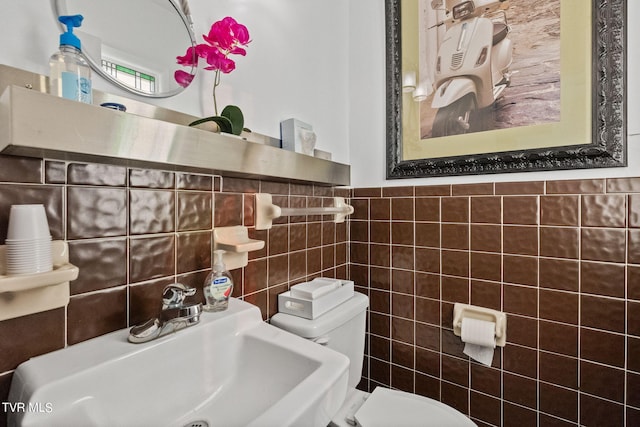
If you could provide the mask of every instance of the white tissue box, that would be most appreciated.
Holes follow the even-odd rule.
[[[281,132],[282,148],[291,151],[308,155],[313,156],[315,147],[316,137],[312,130],[312,126],[297,119],[291,118],[281,122]]]
[[[332,153],[327,151],[325,151],[318,149],[314,149],[313,152],[314,157],[326,160],[331,160],[332,158]]]
[[[309,282],[305,282],[292,286],[290,290],[291,297],[314,300],[336,289],[342,285],[342,281],[338,279],[322,278],[316,278]]]
[[[312,320],[316,318],[349,299],[354,295],[354,282],[345,280],[336,279],[339,283],[336,287],[329,290],[323,288],[332,286],[327,284],[334,279],[321,279],[326,282],[316,279],[313,285],[314,281],[292,286],[292,290],[278,295],[278,311],[282,313],[288,314]],[[306,296],[301,298],[300,294]]]

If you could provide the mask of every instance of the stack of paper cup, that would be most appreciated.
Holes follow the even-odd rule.
[[[6,242],[6,258],[7,275],[42,273],[52,270],[51,237],[44,206],[40,204],[27,205],[11,205]]]

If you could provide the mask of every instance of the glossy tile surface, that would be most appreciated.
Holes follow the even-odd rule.
[[[539,198],[534,196],[511,196],[503,198],[503,222],[506,224],[512,224],[535,225],[539,223]]]
[[[130,214],[129,223],[129,232],[132,234],[150,234],[175,231],[175,196],[172,191],[156,190],[131,190],[129,194],[129,210]]]
[[[581,220],[583,226],[592,227],[625,227],[626,223],[626,201],[627,197],[624,195],[582,195],[581,212]]]
[[[580,246],[579,241],[580,237],[578,228],[558,227],[540,227],[540,256],[557,258],[578,259]],[[590,249],[586,250],[598,250],[594,248]],[[585,249],[583,245],[583,250]]]
[[[369,330],[362,388],[389,386],[439,399],[470,415],[479,426],[532,426],[625,425],[639,419],[640,333],[640,178],[625,178],[434,185],[379,188],[339,189],[162,171],[108,168],[101,172],[93,165],[25,159],[0,170],[0,204],[6,208],[15,203],[45,203],[53,237],[68,239],[73,260],[82,266],[80,278],[72,284],[72,301],[67,309],[42,314],[42,318],[0,322],[0,351],[8,356],[0,373],[4,379],[26,358],[142,321],[156,312],[158,296],[165,285],[178,280],[200,289],[210,266],[210,232],[217,226],[248,224],[252,236],[268,242],[264,249],[251,254],[247,268],[233,272],[236,283],[234,294],[259,306],[266,320],[277,311],[277,295],[291,285],[318,275],[351,277],[370,298]],[[453,302],[467,302],[505,311],[509,319],[508,347],[497,350],[490,368],[469,360],[451,329]],[[337,191],[348,196],[355,210],[348,225],[336,225],[317,216],[278,219],[272,231],[254,231],[252,197],[258,191],[270,192],[282,206],[324,206]],[[0,238],[6,231],[7,209],[0,209]]]
[[[216,177],[207,175],[201,175],[181,173],[176,173],[176,185],[178,189],[195,190],[210,191],[212,190],[212,186]]]
[[[500,224],[502,221],[502,198],[493,196],[486,197],[473,197],[471,200],[471,221],[474,223],[483,223]]]
[[[129,185],[132,187],[151,188],[155,188],[159,189],[164,188],[174,188],[175,184],[175,174],[171,172],[160,171],[156,170],[130,169],[129,172]]]
[[[0,371],[5,372],[15,369],[21,363],[29,358],[63,348],[65,344],[65,317],[64,308],[44,312],[7,320],[0,322],[0,342],[3,346],[3,356],[0,360]]]
[[[177,231],[202,230],[212,229],[212,214],[212,194],[203,192],[181,192],[177,194]]]
[[[464,223],[469,221],[469,197],[452,197],[450,198],[445,198],[441,199],[441,222],[455,222]]]
[[[127,194],[125,189],[82,187],[67,187],[67,236],[71,239],[93,238],[115,236],[124,236],[127,232]]]
[[[640,419],[640,302],[640,195],[640,179],[634,178],[464,184],[413,187],[415,202],[414,220],[386,215],[386,206],[407,205],[408,191],[380,189],[355,190],[353,204],[364,207],[377,206],[375,219],[363,215],[351,223],[350,265],[352,278],[368,283],[371,300],[369,346],[363,389],[384,386],[412,391],[444,402],[469,415],[478,426],[630,426]],[[452,332],[452,310],[455,302],[468,303],[507,312],[508,321],[507,347],[496,350],[491,368],[481,365],[464,356],[462,342]],[[406,374],[406,369],[414,369],[413,382]],[[414,256],[414,263],[406,262],[404,255]],[[384,262],[390,255],[391,266]]]
[[[41,183],[42,161],[33,158],[9,156],[5,155],[0,155],[0,182],[38,183]]]
[[[45,161],[45,183],[50,184],[66,184],[66,166],[64,162],[54,161]]]
[[[197,289],[195,299],[203,302],[202,285],[211,267],[211,240],[214,227],[247,225],[251,237],[267,242],[264,248],[250,253],[248,267],[231,271],[235,283],[233,295],[258,305],[265,320],[277,312],[277,295],[287,290],[290,285],[321,276],[348,278],[347,260],[359,258],[350,252],[348,241],[350,232],[347,224],[336,224],[319,215],[277,219],[274,230],[254,230],[254,193],[259,191],[272,192],[276,201],[283,206],[330,206],[334,193],[349,198],[352,190],[195,174],[71,162],[56,162],[0,156],[0,239],[6,238],[9,207],[13,204],[41,203],[45,206],[52,237],[69,243],[71,262],[80,268],[79,278],[71,283],[71,301],[66,308],[0,322],[0,394],[4,395],[13,371],[17,365],[31,357],[86,340],[115,330],[133,326],[158,315],[163,287],[177,281]],[[405,228],[404,240],[397,242],[396,262],[405,267],[410,256],[405,250],[412,250],[413,190],[402,190],[392,194],[409,196],[395,203],[395,218],[405,218],[411,229]],[[356,217],[361,216],[364,227],[363,261],[369,262],[369,201],[356,206]],[[406,348],[396,347],[397,358],[404,363],[395,383],[404,388],[411,387]],[[401,283],[396,301],[396,312],[403,316],[411,316],[405,309],[409,289]],[[377,262],[390,264],[391,249],[389,238],[373,254]],[[386,199],[386,222],[391,221],[391,199]],[[386,298],[386,311],[391,312],[391,297]],[[364,283],[368,283],[369,271],[363,271]],[[4,414],[0,414],[0,426],[5,424]]]
[[[216,193],[214,199],[214,226],[219,227],[233,226],[242,225],[244,215],[243,208],[243,199],[241,195],[237,194],[230,194]]]
[[[576,180],[547,181],[546,186],[546,190],[547,194],[578,194],[601,193],[605,192],[606,184],[605,179],[580,179]]]
[[[579,196],[543,196],[540,198],[541,214],[541,224],[544,225],[569,226],[578,226],[579,204]]]
[[[581,230],[581,242],[582,240],[581,251],[582,259],[588,260],[614,262],[621,263],[625,263],[625,251],[626,235],[625,230],[613,229],[606,229],[586,228]]]
[[[207,231],[201,232],[180,233],[177,237],[177,273],[180,274],[198,270],[203,270],[211,268],[212,262],[212,257],[211,253],[212,241],[211,232]]]
[[[78,295],[72,297],[68,307],[67,320],[67,343],[73,344],[126,327],[127,325],[127,311],[126,307],[127,293],[127,289],[123,287],[106,290],[100,293],[93,293]]]
[[[111,186],[122,187],[126,185],[127,173],[127,169],[124,167],[100,164],[85,164],[73,163],[68,165],[67,172],[67,180],[68,184],[82,185]]]
[[[84,241],[86,240],[73,241],[69,243],[69,261],[80,269],[78,278],[70,283],[71,294],[74,295],[127,284],[127,241],[123,239],[101,239]]]

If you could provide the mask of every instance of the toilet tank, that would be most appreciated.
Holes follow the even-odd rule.
[[[356,387],[361,378],[364,353],[366,322],[366,309],[368,305],[368,297],[360,293],[356,292],[353,297],[322,315],[312,320],[282,313],[278,313],[271,318],[270,323],[277,327],[330,348],[345,355],[350,359],[349,378],[349,387]]]

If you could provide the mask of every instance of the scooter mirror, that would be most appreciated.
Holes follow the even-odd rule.
[[[431,3],[431,8],[435,10],[435,9],[439,9],[443,8],[443,0],[432,0]]]

